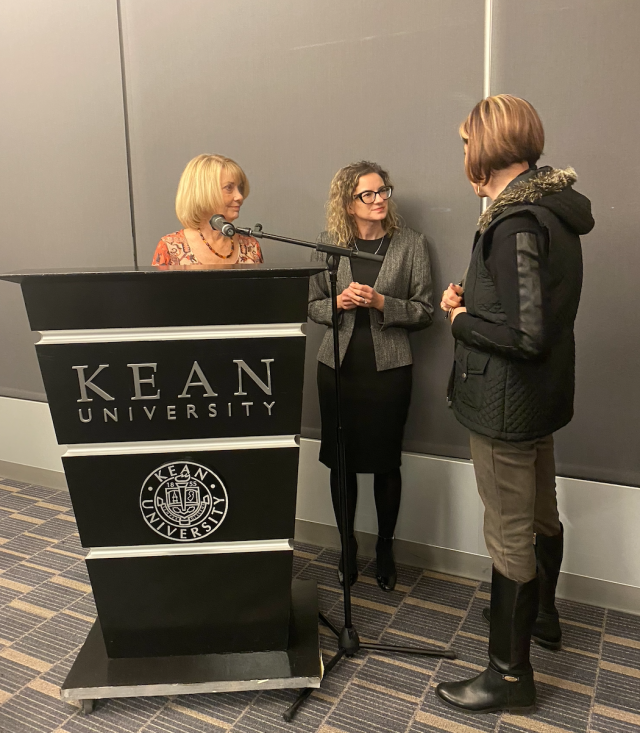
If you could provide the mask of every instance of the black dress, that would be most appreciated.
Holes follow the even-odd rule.
[[[402,438],[411,396],[412,372],[410,365],[377,372],[371,328],[369,308],[358,306],[354,328],[341,368],[342,419],[347,471],[351,473],[386,473],[400,467]],[[321,438],[320,461],[332,469],[337,469],[336,415],[334,385],[334,370],[319,361],[317,374],[321,417]],[[374,287],[382,262],[353,259],[351,264],[354,281]],[[356,245],[360,250],[375,253],[381,240],[358,240]],[[385,255],[391,241],[386,236],[377,254]]]

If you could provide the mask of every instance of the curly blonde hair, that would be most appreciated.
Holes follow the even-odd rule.
[[[376,163],[367,161],[358,161],[342,168],[336,173],[331,183],[328,201],[326,207],[327,213],[326,217],[327,229],[335,245],[345,247],[352,246],[359,233],[354,216],[348,212],[348,207],[353,201],[353,194],[361,177],[373,173],[378,174],[382,179],[385,186],[392,186],[389,174]],[[400,228],[400,220],[394,200],[389,198],[387,215],[381,223],[387,234],[392,234],[394,230]]]

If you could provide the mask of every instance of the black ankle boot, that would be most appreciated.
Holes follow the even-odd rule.
[[[349,573],[349,585],[353,586],[358,579],[357,556],[358,546],[356,538],[352,535],[349,538],[349,552],[350,556]],[[338,569],[338,578],[340,585],[344,585],[344,560],[342,552],[341,554]]]
[[[539,609],[532,633],[532,640],[539,645],[550,650],[556,651],[561,649],[562,633],[559,620],[559,615],[555,605],[555,596],[558,579],[563,556],[563,529],[561,524],[561,532],[554,536],[536,535],[535,549],[539,583]],[[486,607],[482,613],[486,621],[490,622],[490,610]]]
[[[394,590],[397,580],[397,573],[393,553],[393,538],[385,538],[378,536],[376,547],[377,568],[376,569],[376,579],[380,588],[386,592],[390,592]]]
[[[512,712],[527,712],[535,707],[536,693],[532,669],[529,659],[531,633],[538,606],[538,577],[526,583],[513,581],[501,575],[494,567],[492,577],[491,608],[491,627],[489,643],[489,667],[475,678],[459,682],[440,683],[436,689],[438,696],[450,705],[468,712],[485,713],[506,710]]]

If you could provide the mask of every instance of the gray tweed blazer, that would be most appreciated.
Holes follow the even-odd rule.
[[[426,236],[405,227],[394,232],[374,287],[381,294],[385,296],[384,312],[369,308],[372,335],[377,369],[381,371],[411,364],[412,360],[408,331],[424,329],[432,322],[433,313],[431,271]],[[310,277],[308,316],[317,323],[331,326],[331,305],[328,271]],[[353,332],[357,310],[341,311],[339,327],[340,364],[344,358]],[[335,369],[331,331],[327,330],[318,353],[318,360]],[[353,280],[349,258],[341,258],[337,278],[338,294],[348,287]],[[314,252],[311,260],[324,262],[326,258],[323,253]],[[328,233],[324,231],[317,240],[322,243],[331,243]]]

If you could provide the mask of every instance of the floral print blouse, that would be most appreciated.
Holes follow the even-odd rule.
[[[196,257],[187,241],[183,229],[163,237],[158,244],[152,260],[152,265],[196,265],[201,264]],[[239,234],[238,239],[239,251],[237,263],[263,263],[263,257],[259,243],[255,238]],[[226,262],[222,258],[221,263]]]

